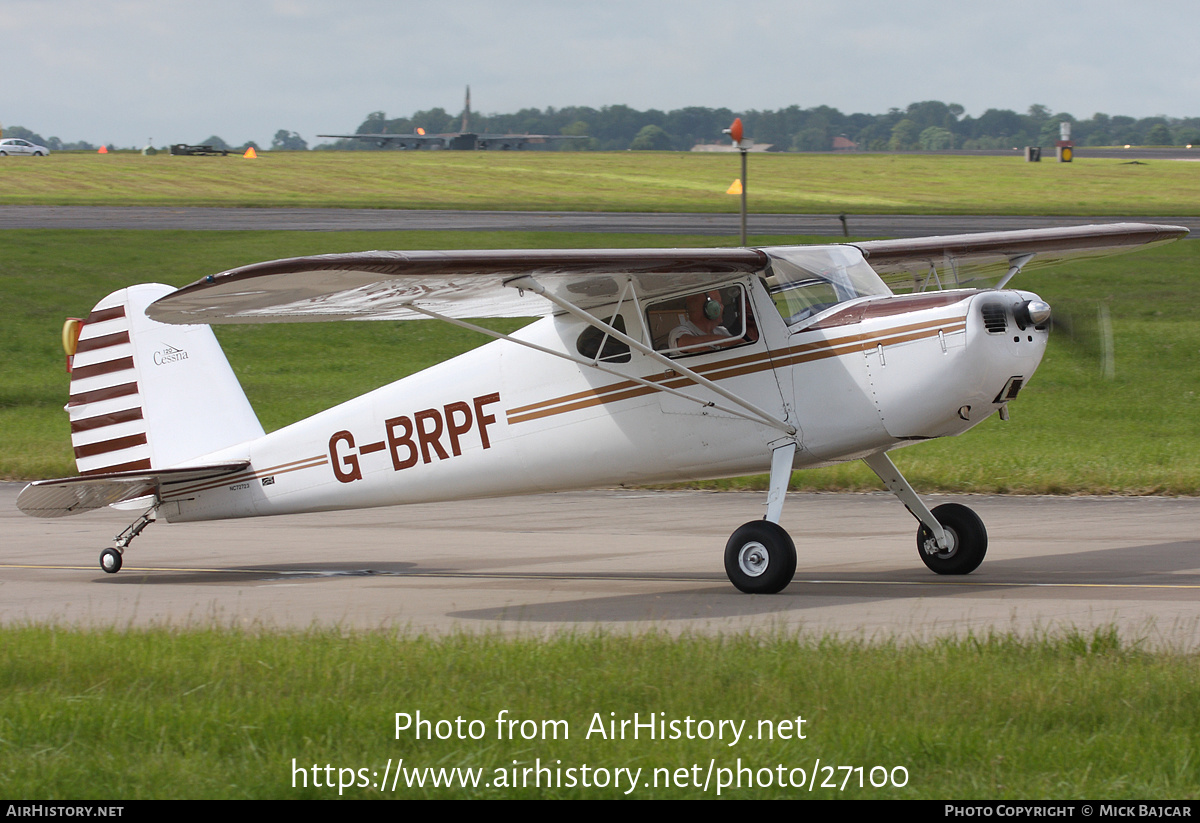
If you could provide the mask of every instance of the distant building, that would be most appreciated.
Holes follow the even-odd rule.
[[[843,136],[837,136],[833,138],[832,146],[832,150],[845,152],[858,150],[858,144]]]

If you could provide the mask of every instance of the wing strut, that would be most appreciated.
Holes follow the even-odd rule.
[[[1035,256],[1034,253],[1028,253],[1010,258],[1010,267],[1008,271],[995,286],[996,289],[1003,289],[1012,277],[1016,275]]]
[[[550,292],[530,276],[523,276],[504,283],[509,287],[529,290],[545,298],[572,315],[660,363],[667,369],[685,376],[750,412],[760,421],[789,435],[796,435],[796,427],[719,386],[714,382],[683,366],[592,315]],[[658,384],[651,384],[661,390],[668,391],[703,405],[715,405],[707,401],[668,389]]]
[[[444,315],[409,302],[405,308],[432,318],[494,338],[511,342],[530,349],[628,380],[658,391],[671,394],[691,402],[708,407],[757,423],[765,422],[776,428],[783,428],[788,424],[773,420],[769,415],[754,416],[739,410],[701,399],[653,381],[625,373],[590,360],[576,357],[462,320]],[[600,329],[610,329],[620,339],[625,338],[614,327],[598,322],[591,322]],[[787,434],[795,434],[795,427],[786,427]],[[739,405],[750,405],[736,400]]]
[[[940,276],[934,263],[930,261],[929,269],[923,282],[922,280],[920,289],[914,291],[924,292],[928,287],[931,280],[935,282],[939,291],[944,289]]]

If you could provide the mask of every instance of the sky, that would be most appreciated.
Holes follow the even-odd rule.
[[[0,0],[0,48],[5,64],[0,126],[20,125],[49,138],[126,146],[198,142],[214,134],[235,145],[250,140],[267,147],[277,130],[296,131],[313,146],[319,133],[352,133],[371,111],[399,117],[436,106],[458,115],[469,83],[474,111],[503,114],[526,108],[617,105],[668,110],[689,106],[724,107],[737,111],[828,105],[842,111],[878,114],[926,99],[959,104],[973,117],[992,107],[1025,112],[1034,103],[1084,119],[1097,112],[1135,116],[1200,117],[1200,2],[1185,0],[1063,2],[906,0],[602,0],[588,4],[550,0],[337,0]]]

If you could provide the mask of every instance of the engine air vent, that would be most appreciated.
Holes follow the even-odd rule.
[[[1007,312],[1004,306],[998,303],[987,303],[981,306],[981,315],[987,332],[991,334],[1004,334],[1007,330]]]
[[[1023,386],[1024,380],[1023,376],[1014,376],[1009,378],[1005,385],[1001,390],[993,401],[993,403],[998,404],[1006,403],[1010,400],[1015,399]]]

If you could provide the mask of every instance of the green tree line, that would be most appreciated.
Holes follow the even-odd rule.
[[[1030,145],[1052,147],[1059,138],[1059,124],[1064,121],[1072,123],[1071,136],[1078,146],[1200,144],[1200,117],[1186,118],[1155,117],[1143,118],[1096,113],[1086,120],[1035,103],[1023,114],[1004,109],[989,109],[977,118],[966,115],[962,105],[926,100],[880,114],[847,114],[826,105],[805,109],[795,105],[779,110],[735,112],[726,108],[691,107],[664,112],[654,109],[640,111],[627,106],[526,108],[512,114],[472,114],[470,129],[478,133],[529,133],[581,135],[592,139],[544,146],[551,150],[689,150],[698,143],[725,142],[722,130],[740,116],[748,138],[771,145],[774,151],[830,151],[839,137],[866,151],[1008,149]],[[355,133],[411,134],[421,127],[429,133],[458,132],[462,126],[462,116],[437,107],[408,117],[388,118],[382,110],[370,113]],[[374,151],[381,147],[369,141],[343,140],[315,147]]]
[[[691,150],[696,144],[728,142],[722,131],[737,117],[741,117],[747,138],[770,146],[772,151],[831,151],[836,142],[865,151],[951,150],[1004,150],[1026,146],[1054,147],[1062,121],[1071,122],[1071,139],[1079,146],[1179,146],[1200,144],[1200,117],[1180,118],[1161,116],[1144,118],[1096,113],[1086,120],[1035,103],[1023,115],[1007,109],[988,109],[978,117],[967,116],[962,105],[926,100],[880,114],[847,114],[828,106],[738,112],[725,108],[689,107],[665,112],[655,109],[640,111],[624,105],[599,107],[527,108],[512,114],[472,114],[469,127],[475,133],[518,133],[587,136],[589,140],[529,145],[527,149],[615,151],[632,150]],[[437,107],[408,117],[388,118],[383,111],[370,112],[355,131],[360,134],[407,134],[422,129],[431,134],[452,133],[462,130],[462,116]],[[297,132],[280,129],[269,146],[274,150],[375,150],[400,148],[395,143],[382,148],[377,142],[345,139],[310,147]],[[86,141],[67,143],[54,136],[47,138],[19,125],[3,128],[3,136],[22,138],[55,150],[96,150]],[[251,141],[236,146],[213,134],[198,143],[232,151],[261,146]]]

